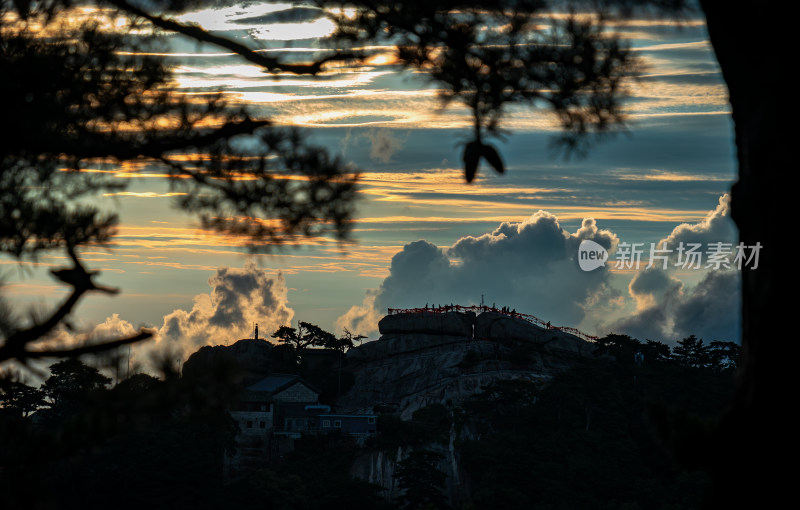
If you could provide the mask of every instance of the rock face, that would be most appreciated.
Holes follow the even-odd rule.
[[[389,500],[394,500],[400,496],[402,492],[395,477],[398,464],[409,456],[413,449],[406,447],[398,447],[396,451],[370,451],[357,457],[351,468],[351,475],[383,488],[383,496]],[[460,470],[453,442],[456,434],[452,433],[449,445],[429,445],[426,449],[442,456],[436,467],[447,475],[445,492],[452,502],[464,493],[460,478]]]
[[[348,369],[354,374],[355,383],[348,393],[339,399],[338,406],[341,412],[396,412],[404,419],[409,419],[416,410],[434,403],[458,402],[481,391],[483,387],[498,379],[546,379],[572,365],[576,359],[591,353],[592,345],[584,340],[557,330],[538,327],[526,321],[498,313],[486,312],[479,314],[451,312],[447,313],[397,314],[384,317],[379,324],[382,335],[380,339],[350,350],[347,354]]]
[[[424,333],[412,334],[391,333],[382,335],[379,341],[369,342],[357,348],[351,349],[347,354],[347,359],[351,361],[357,360],[361,361],[374,360],[391,357],[400,354],[426,350],[439,346],[461,344],[469,340],[468,336],[437,335]]]
[[[385,317],[379,323],[380,339],[352,349],[346,354],[347,368],[354,376],[354,385],[337,403],[339,412],[395,413],[405,420],[411,419],[414,412],[431,404],[457,404],[498,380],[520,379],[543,381],[570,367],[582,357],[591,355],[594,347],[591,343],[556,329],[546,329],[503,313],[485,312],[479,315],[451,312],[445,313],[396,314]],[[411,447],[398,447],[396,451],[367,451],[354,462],[351,472],[354,476],[382,486],[387,499],[397,497],[400,491],[395,476],[398,463],[409,455]],[[451,429],[450,444],[431,444],[424,446],[443,455],[438,467],[447,476],[446,492],[451,504],[455,506],[469,490],[467,481],[463,479],[455,445],[455,429]],[[469,438],[472,433],[466,427],[459,432],[459,439]]]
[[[474,333],[476,338],[480,338],[504,342],[513,341],[523,341],[528,340],[539,342],[545,339],[549,339],[548,334],[552,331],[532,324],[524,320],[493,312],[484,312],[478,316],[476,320]]]
[[[376,485],[383,487],[385,499],[391,500],[399,496],[399,489],[397,486],[397,482],[394,476],[398,463],[403,460],[403,448],[398,447],[397,452],[372,451],[358,457],[351,468],[351,475]]]
[[[379,322],[379,330],[382,335],[393,334],[426,334],[465,337],[472,337],[475,314],[471,312],[466,313],[458,312],[436,313],[430,313],[418,314],[402,313],[384,316]]]
[[[571,352],[577,355],[587,355],[591,349],[591,344],[575,336],[556,329],[546,329],[530,323],[522,319],[512,317],[502,314],[490,312],[484,312],[477,317],[474,329],[474,337],[505,343],[530,341],[539,344],[546,344],[550,350],[563,350]]]
[[[404,419],[409,419],[414,411],[430,404],[456,401],[480,391],[482,386],[497,378],[511,378],[516,376],[509,363],[490,361],[477,363],[474,372],[461,366],[469,350],[477,351],[481,357],[492,357],[494,353],[493,346],[488,342],[474,342],[464,339],[456,343],[432,345],[427,348],[395,353],[390,357],[373,357],[355,366],[351,365],[355,379],[354,386],[338,403],[340,409],[346,412],[353,411],[365,412],[381,405],[396,412]],[[390,345],[407,344],[412,342],[401,342],[396,337],[385,341]],[[378,344],[374,351],[384,351]],[[380,340],[373,343],[380,344],[386,340]]]

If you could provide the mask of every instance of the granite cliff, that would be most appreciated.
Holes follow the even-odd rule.
[[[396,412],[404,419],[410,418],[414,411],[433,403],[455,402],[480,391],[482,387],[497,379],[525,378],[530,379],[547,379],[556,372],[568,368],[576,359],[591,354],[592,344],[561,330],[542,328],[523,319],[492,311],[480,313],[451,311],[447,312],[433,311],[427,313],[399,313],[385,316],[379,323],[380,339],[352,349],[347,354],[347,370],[353,374],[355,381],[349,392],[339,399],[338,406],[342,412]]]
[[[434,310],[429,312],[387,314],[379,323],[380,339],[352,349],[347,353],[347,370],[353,374],[355,382],[349,391],[338,400],[340,412],[393,413],[408,421],[416,411],[434,404],[443,404],[450,409],[497,380],[520,379],[532,381],[549,379],[556,373],[568,368],[582,357],[591,355],[593,348],[591,343],[563,331],[541,327],[511,314],[488,311],[482,313]],[[398,465],[414,448],[399,446],[394,450],[372,450],[359,457],[352,467],[352,475],[384,487],[386,496],[391,499],[400,495],[395,474]],[[453,425],[448,442],[427,444],[424,448],[441,454],[438,468],[447,475],[446,494],[451,503],[461,500],[470,490],[464,483],[459,453],[455,445],[457,439],[475,439],[468,426],[462,426],[458,434]]]

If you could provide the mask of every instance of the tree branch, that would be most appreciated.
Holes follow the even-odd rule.
[[[319,73],[323,65],[329,62],[352,60],[363,58],[362,54],[351,52],[344,53],[338,52],[309,64],[292,64],[282,63],[278,59],[261,54],[244,45],[224,37],[217,36],[196,25],[187,25],[149,13],[142,9],[130,4],[125,0],[108,0],[109,3],[127,12],[146,19],[156,26],[162,29],[182,34],[198,41],[212,44],[229,50],[239,55],[245,59],[272,72],[282,71],[297,74],[306,74],[315,75]]]
[[[116,293],[117,289],[95,285],[92,278],[97,272],[88,272],[81,263],[72,245],[68,245],[66,249],[70,258],[74,263],[74,268],[56,270],[52,271],[53,276],[73,288],[72,293],[46,320],[29,328],[17,331],[6,338],[5,342],[0,348],[0,361],[11,359],[23,360],[29,357],[39,351],[28,351],[27,346],[41,339],[54,329],[69,315],[80,299],[86,292],[95,291],[111,294]]]
[[[25,358],[32,359],[50,358],[73,357],[107,351],[122,346],[127,345],[151,338],[153,333],[143,329],[137,334],[132,336],[81,347],[62,349],[51,349],[40,351],[35,351],[25,350]]]

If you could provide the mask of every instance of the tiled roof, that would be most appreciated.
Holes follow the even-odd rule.
[[[275,374],[268,376],[245,389],[249,391],[257,391],[274,393],[298,381],[302,382],[299,376],[295,375],[288,375]]]

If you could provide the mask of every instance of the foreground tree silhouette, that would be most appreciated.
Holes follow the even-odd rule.
[[[208,226],[261,238],[311,231],[316,219],[330,220],[338,232],[345,230],[353,184],[336,161],[315,159],[310,151],[300,159],[287,157],[300,140],[240,111],[230,111],[215,97],[200,105],[183,103],[167,93],[164,64],[153,57],[125,57],[110,49],[135,43],[85,26],[75,34],[34,37],[25,30],[32,20],[52,27],[53,15],[72,4],[68,0],[0,2],[0,89],[4,115],[18,123],[13,133],[0,142],[0,249],[22,260],[48,249],[64,250],[73,265],[53,275],[71,289],[71,295],[51,315],[22,327],[9,312],[0,311],[0,360],[44,355],[28,348],[62,323],[85,292],[112,292],[92,281],[94,274],[81,264],[79,247],[109,241],[116,219],[91,208],[67,207],[74,198],[114,186],[80,170],[94,157],[108,163],[141,158],[156,162],[190,192],[182,206],[203,216]],[[770,452],[783,449],[789,437],[787,406],[771,406],[774,397],[786,394],[796,358],[786,353],[782,296],[790,296],[789,279],[777,272],[792,266],[775,220],[786,215],[790,198],[783,171],[793,165],[794,145],[788,130],[781,129],[789,67],[783,48],[789,48],[789,17],[776,15],[775,3],[765,2],[743,8],[718,0],[698,0],[730,95],[740,179],[732,191],[732,215],[745,245],[764,245],[758,269],[743,271],[743,360],[737,395],[718,432],[717,447],[698,462],[712,471],[721,485],[718,500],[742,503],[741,494],[731,489],[762,481],[762,491],[750,493],[748,503],[781,494],[789,476],[771,461]],[[498,171],[505,170],[499,153],[484,138],[498,134],[504,107],[513,102],[543,104],[555,111],[566,131],[565,146],[581,149],[592,134],[605,134],[623,121],[618,104],[626,75],[636,67],[623,45],[599,35],[603,16],[584,22],[560,18],[544,21],[557,28],[550,36],[537,32],[535,20],[547,8],[565,5],[538,0],[501,0],[490,5],[467,0],[384,2],[358,1],[356,18],[341,18],[341,41],[363,42],[389,36],[405,65],[426,70],[445,88],[445,99],[461,101],[474,112],[473,138],[464,148],[465,178],[472,181],[482,158]],[[121,0],[109,0],[102,4],[166,30],[223,47],[270,71],[317,74],[326,62],[358,56],[353,52],[334,52],[317,62],[291,65],[256,52],[245,45],[172,20],[168,13],[200,4],[191,0],[151,2],[153,10]],[[310,175],[311,194],[293,195],[294,188],[283,180],[267,179],[267,158],[244,158],[229,141],[234,135],[261,131],[264,147],[286,162],[285,167]],[[589,0],[572,4],[607,14],[630,15],[635,7],[663,9],[672,17],[688,4],[682,0]],[[254,173],[256,186],[225,180],[234,166]],[[256,212],[277,212],[281,227],[240,219]],[[183,152],[208,154],[190,165],[177,156]],[[225,119],[217,127],[200,129],[201,119]],[[292,196],[314,196],[317,200],[302,202],[298,215]],[[487,24],[505,27],[506,33],[478,29]],[[115,125],[136,125],[133,132],[105,128]],[[178,123],[165,129],[157,120],[166,117]],[[114,342],[125,343],[147,337],[146,333]],[[522,44],[531,32],[537,35],[533,45]],[[128,86],[116,87],[118,77],[127,77]],[[758,466],[758,475],[751,473],[748,461]],[[769,35],[752,31],[768,26]],[[54,72],[41,81],[43,70]],[[342,5],[322,0],[319,5]]]
[[[205,228],[244,237],[255,251],[306,235],[331,234],[341,239],[348,234],[357,177],[348,166],[319,147],[309,146],[297,131],[274,126],[268,119],[253,119],[245,109],[227,106],[219,95],[209,94],[190,98],[174,94],[170,72],[162,57],[153,56],[159,42],[153,27],[179,31],[201,42],[213,37],[201,30],[194,30],[150,14],[125,1],[97,2],[96,6],[112,9],[96,12],[96,18],[79,18],[70,0],[0,2],[0,104],[6,125],[0,144],[0,251],[23,263],[35,261],[42,252],[61,251],[70,265],[51,271],[55,281],[69,289],[68,296],[53,311],[25,321],[6,303],[0,302],[0,360],[81,355],[147,339],[152,334],[144,330],[130,337],[100,339],[85,347],[42,350],[41,343],[63,327],[70,327],[69,317],[82,297],[89,293],[115,294],[116,290],[96,283],[96,274],[82,262],[81,252],[88,246],[106,245],[112,240],[118,218],[91,205],[91,196],[125,187],[117,179],[104,177],[100,170],[125,162],[158,167],[179,197],[178,206],[199,216]],[[315,74],[322,64],[289,64],[237,47],[245,57],[272,71]],[[175,11],[193,2],[160,3],[159,12]],[[99,27],[105,15],[121,30],[111,31]],[[70,17],[83,20],[78,27]]]

